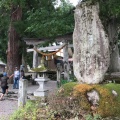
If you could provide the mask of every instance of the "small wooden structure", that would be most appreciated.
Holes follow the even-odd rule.
[[[51,51],[55,51],[59,49],[63,46],[65,45],[65,47],[63,47],[63,57],[64,73],[64,79],[69,80],[69,65],[68,58],[69,60],[68,49],[74,46],[70,44],[69,44],[72,40],[72,33],[69,33],[64,35],[58,36],[55,38],[55,42],[62,42],[63,44],[58,46],[54,46],[42,47],[38,48],[37,45],[40,44],[41,44],[47,41],[51,41],[50,39],[46,38],[26,38],[22,39],[26,42],[27,45],[33,45],[35,49],[44,51],[50,50]],[[38,66],[40,59],[38,56],[37,50],[36,52],[34,49],[27,49],[27,52],[33,52],[33,66],[31,67],[36,68]],[[39,58],[39,62],[38,60]]]

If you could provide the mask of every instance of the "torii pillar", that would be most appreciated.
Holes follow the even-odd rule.
[[[27,45],[33,45],[35,49],[36,47],[37,49],[37,45],[42,43],[44,41],[37,38],[25,38],[23,39]],[[34,49],[33,52],[33,63],[32,67],[35,68],[38,66],[38,54]],[[32,75],[32,78],[35,79],[36,77],[36,73]]]
[[[33,68],[36,68],[38,65],[38,54],[34,49],[33,54]],[[33,79],[37,78],[36,77],[36,73],[33,74]],[[37,45],[33,45],[35,46],[33,47],[37,49]]]
[[[65,39],[64,42],[66,45],[63,49],[63,56],[64,70],[64,79],[69,81],[70,80],[69,75],[69,63],[68,58],[69,60],[68,49],[68,43]]]
[[[34,49],[33,54],[33,68],[36,68],[38,65],[38,54]],[[37,49],[37,47],[38,46],[34,45],[34,48]]]

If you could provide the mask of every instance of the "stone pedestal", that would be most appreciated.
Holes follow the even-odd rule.
[[[27,79],[20,79],[19,83],[19,87],[18,98],[18,107],[23,106],[24,106],[27,100],[27,89],[28,83]]]
[[[46,90],[46,85],[49,80],[49,79],[46,74],[47,73],[41,72],[43,73],[38,74],[38,77],[34,80],[38,82],[39,86],[39,88],[34,92],[34,96],[44,97],[49,95],[48,94],[49,90],[47,88]]]

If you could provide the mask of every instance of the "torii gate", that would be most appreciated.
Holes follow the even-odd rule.
[[[63,54],[64,70],[64,79],[70,80],[69,79],[69,63],[68,61],[69,57],[68,52],[68,48],[74,47],[73,46],[72,44],[68,44],[69,41],[72,41],[72,33],[68,33],[68,34],[62,36],[58,36],[55,38],[56,42],[63,42],[63,45],[55,46],[43,47],[37,48],[37,45],[43,43],[47,41],[50,41],[50,39],[44,38],[39,38],[41,39],[37,38],[26,38],[22,39],[26,42],[27,45],[33,45],[34,47],[35,48],[39,50],[47,50],[45,51],[49,50],[53,50],[53,51],[60,48],[64,45],[66,44],[66,45],[63,49]],[[38,65],[38,53],[33,49],[27,49],[27,52],[33,52],[33,68],[37,67]]]

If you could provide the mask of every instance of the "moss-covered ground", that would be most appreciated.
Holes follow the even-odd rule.
[[[116,117],[120,118],[120,84],[113,83],[105,84],[87,85],[89,84],[79,84],[76,82],[70,82],[61,86],[55,95],[50,98],[48,98],[48,104],[44,106],[41,106],[40,101],[33,102],[31,101],[28,102],[25,107],[20,109],[14,113],[10,120],[40,120],[64,120],[75,119],[92,120],[99,120],[95,118],[98,117],[99,119],[100,120],[100,117],[104,118],[109,117]],[[100,98],[99,104],[96,110],[95,111],[96,116],[89,116],[92,115],[91,106],[91,105],[88,100],[86,94],[86,92],[93,90],[93,89],[99,92]],[[115,97],[112,93],[112,90],[116,91],[118,95],[116,96]],[[90,118],[90,119],[87,118],[91,117]]]

